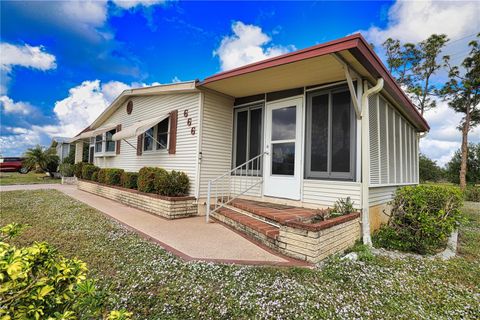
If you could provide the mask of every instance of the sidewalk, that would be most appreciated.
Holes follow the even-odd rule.
[[[193,260],[200,260],[224,263],[230,263],[264,265],[307,265],[276,254],[267,248],[257,245],[235,232],[218,223],[205,223],[204,217],[196,217],[173,220],[167,220],[137,209],[129,207],[114,201],[79,190],[75,186],[51,184],[40,185],[19,185],[1,186],[0,191],[27,190],[52,189],[58,190],[102,212],[140,234],[154,241],[167,250],[188,261]]]

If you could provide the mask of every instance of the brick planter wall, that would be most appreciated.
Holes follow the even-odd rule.
[[[138,209],[142,210],[170,219],[192,216],[197,214],[197,209],[196,198],[187,196],[185,197],[167,197],[154,194],[150,194],[139,192],[135,190],[127,189],[115,186],[110,186],[90,181],[78,180],[78,189],[116,201]]]
[[[354,244],[356,240],[360,239],[361,232],[360,223],[360,215],[358,212],[347,215],[312,224],[299,221],[290,221],[280,227],[280,232],[277,241],[278,250],[289,256],[314,263],[318,262],[333,254],[341,252]]]

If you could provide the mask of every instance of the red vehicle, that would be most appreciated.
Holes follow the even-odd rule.
[[[23,174],[24,174],[28,173],[29,169],[28,168],[23,166],[23,158],[19,157],[2,157],[4,158],[0,158],[0,172],[19,172]]]

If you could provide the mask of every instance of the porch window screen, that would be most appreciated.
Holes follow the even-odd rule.
[[[343,87],[330,90],[314,92],[308,96],[307,105],[306,160],[306,177],[316,178],[353,180],[354,176],[354,164],[355,134],[355,121],[354,112],[351,102],[350,94],[347,87]]]
[[[262,122],[263,114],[263,105],[256,105],[238,109],[235,111],[234,126],[234,142],[233,167],[236,167],[259,155],[262,151],[262,140],[263,120]],[[261,164],[254,161],[251,165],[249,169],[255,169],[260,168]]]

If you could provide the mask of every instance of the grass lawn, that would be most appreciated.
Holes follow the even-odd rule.
[[[26,174],[21,174],[17,172],[2,172],[0,175],[0,185],[5,185],[28,184],[32,184],[55,183],[60,183],[62,179],[43,178],[46,176],[44,173],[40,173],[30,172]]]
[[[21,246],[36,241],[47,241],[65,255],[71,257],[75,256],[87,262],[91,273],[108,293],[108,304],[112,309],[127,308],[139,319],[319,319],[350,319],[354,318],[385,319],[480,319],[480,204],[468,204],[464,211],[469,217],[469,223],[460,230],[460,257],[448,261],[407,259],[397,260],[366,255],[359,261],[343,261],[334,257],[315,269],[231,266],[197,262],[185,263],[156,245],[145,240],[93,209],[54,190],[2,192],[1,197],[0,225],[12,222],[27,223],[32,226],[13,242]]]

